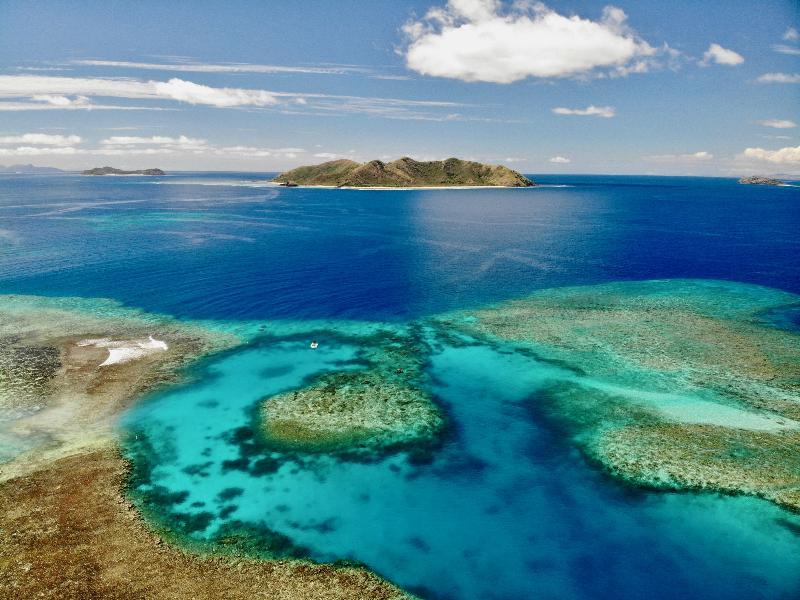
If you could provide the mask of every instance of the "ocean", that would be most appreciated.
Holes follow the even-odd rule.
[[[150,395],[123,416],[119,429],[124,451],[143,475],[132,495],[148,503],[147,517],[195,539],[211,539],[222,527],[234,525],[252,537],[277,534],[291,554],[321,561],[356,561],[425,598],[445,600],[511,598],[800,598],[800,517],[757,497],[641,489],[612,477],[584,455],[544,398],[549,382],[578,377],[564,365],[516,350],[514,345],[462,338],[456,343],[430,319],[454,311],[470,311],[545,289],[648,280],[719,280],[800,294],[800,188],[744,186],[731,179],[674,177],[531,175],[540,187],[523,189],[385,191],[279,188],[266,184],[269,173],[183,173],[162,177],[0,176],[0,294],[113,299],[127,306],[188,321],[265,323],[269,332],[242,347],[202,359],[185,382]],[[406,335],[409,330],[429,351],[425,363],[429,389],[449,423],[442,443],[422,457],[394,451],[373,459],[253,450],[254,408],[266,397],[299,387],[319,373],[358,367],[359,341],[374,323]],[[797,329],[797,309],[771,314],[775,327]],[[239,468],[255,455],[271,460],[269,469]],[[310,354],[306,341],[313,335],[322,345]]]

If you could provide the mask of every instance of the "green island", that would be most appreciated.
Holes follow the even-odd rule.
[[[451,158],[441,161],[417,161],[407,156],[388,163],[377,160],[361,163],[346,159],[333,160],[316,165],[302,166],[280,174],[272,180],[285,186],[303,186],[399,188],[414,187],[530,187],[535,185],[533,181],[513,170],[501,165],[489,165],[477,162]]]
[[[115,175],[132,175],[155,176],[162,176],[166,174],[163,170],[156,168],[137,170],[125,170],[107,166],[94,168],[82,171],[82,175],[98,176]]]

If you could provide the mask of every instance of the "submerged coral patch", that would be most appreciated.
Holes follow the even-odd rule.
[[[321,375],[304,387],[266,398],[262,403],[259,414],[263,439],[272,447],[310,452],[333,452],[360,453],[395,447],[424,446],[432,443],[443,424],[442,414],[426,392],[422,364],[426,351],[412,333],[404,337],[396,334],[392,337],[376,336],[365,340],[363,362],[368,366],[364,369],[341,371]]]
[[[800,510],[800,338],[796,331],[779,327],[763,316],[800,307],[800,296],[752,285],[702,280],[632,282],[543,290],[523,299],[468,313],[455,313],[436,320],[442,326],[515,343],[574,370],[574,376],[556,378],[547,389],[552,418],[564,424],[569,435],[590,456],[621,477],[642,484],[680,489],[699,488],[758,495]]]
[[[271,397],[264,402],[262,407],[263,429],[266,439],[277,446],[307,450],[354,450],[358,448],[373,448],[432,441],[442,422],[436,408],[420,389],[385,379],[373,372],[328,374],[304,388]]]

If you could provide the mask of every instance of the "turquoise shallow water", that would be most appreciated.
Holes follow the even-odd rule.
[[[312,352],[304,339],[265,339],[206,362],[193,382],[148,399],[124,418],[124,427],[133,437],[126,450],[137,465],[155,463],[149,475],[138,480],[133,496],[164,525],[196,539],[211,539],[225,525],[244,523],[286,535],[297,548],[279,546],[278,550],[324,561],[349,559],[361,561],[397,583],[431,598],[519,598],[541,593],[542,597],[581,598],[622,597],[788,598],[800,591],[800,519],[757,499],[637,491],[615,483],[586,463],[550,419],[541,392],[546,382],[575,375],[510,347],[431,341],[431,391],[446,410],[451,424],[442,447],[426,461],[400,454],[364,463],[334,457],[278,454],[260,446],[252,431],[255,404],[263,397],[298,385],[311,374],[334,369],[357,368],[358,345],[322,333],[322,347]]]
[[[800,598],[800,524],[797,517],[757,499],[641,491],[620,484],[587,464],[551,416],[542,386],[548,379],[577,376],[507,347],[448,344],[446,336],[431,340],[430,389],[449,417],[443,446],[431,455],[399,454],[364,463],[329,457],[275,454],[259,445],[251,427],[258,399],[296,386],[320,371],[360,368],[358,327],[341,319],[398,322],[527,295],[536,289],[622,280],[692,278],[744,281],[800,293],[800,203],[797,189],[744,186],[723,179],[573,176],[533,178],[556,187],[513,190],[375,192],[268,188],[263,174],[179,174],[161,179],[0,176],[0,293],[77,297],[73,308],[128,319],[116,304],[85,304],[80,298],[111,298],[125,305],[234,330],[289,319],[298,336],[264,338],[210,359],[191,370],[189,383],[163,391],[136,406],[121,425],[137,476],[134,497],[159,524],[203,540],[247,525],[253,538],[268,538],[279,552],[327,560],[346,558],[363,561],[389,579],[431,598]],[[780,327],[798,327],[795,308],[770,315]],[[311,336],[324,342],[315,353],[306,348]],[[673,400],[684,411],[685,396]]]

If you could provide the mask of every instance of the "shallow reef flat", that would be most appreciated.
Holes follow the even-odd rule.
[[[267,444],[278,449],[294,449],[306,452],[337,452],[365,454],[395,448],[433,444],[444,422],[441,412],[425,391],[426,383],[423,361],[429,353],[417,334],[406,328],[391,330],[359,339],[361,368],[327,373],[313,379],[306,386],[266,398],[262,401],[259,413],[261,424],[260,431]]]
[[[0,536],[0,596],[59,598],[208,598],[231,597],[309,598],[405,598],[410,597],[361,566],[316,564],[295,558],[267,561],[242,557],[258,553],[239,547],[242,534],[229,527],[210,544],[182,549],[167,542],[178,540],[159,534],[127,498],[131,477],[128,463],[118,451],[117,419],[139,397],[191,375],[183,368],[201,356],[249,343],[268,327],[263,323],[190,323],[140,312],[106,300],[5,296],[0,298]],[[296,331],[298,325],[289,323],[276,327],[285,333]]]
[[[704,489],[756,495],[800,511],[800,334],[773,326],[767,316],[800,306],[799,296],[759,286],[709,280],[671,280],[620,283],[544,290],[525,298],[475,311],[455,313],[436,320],[441,326],[514,343],[571,370],[574,375],[552,381],[547,391],[552,418],[561,424],[586,454],[618,476],[641,485],[674,489]]]
[[[193,554],[165,543],[152,532],[122,493],[128,473],[125,463],[113,447],[107,446],[84,454],[56,460],[37,472],[0,486],[0,596],[8,598],[50,598],[62,600],[154,598],[177,599],[262,598],[282,600],[330,600],[364,598],[379,600],[397,600],[411,597],[361,566],[316,564],[298,560],[260,560],[227,554]]]
[[[22,296],[1,296],[0,301],[0,465],[0,481],[26,473],[51,460],[101,445],[112,439],[116,417],[140,395],[159,386],[178,379],[178,370],[197,356],[238,343],[235,336],[126,308],[110,301]]]

